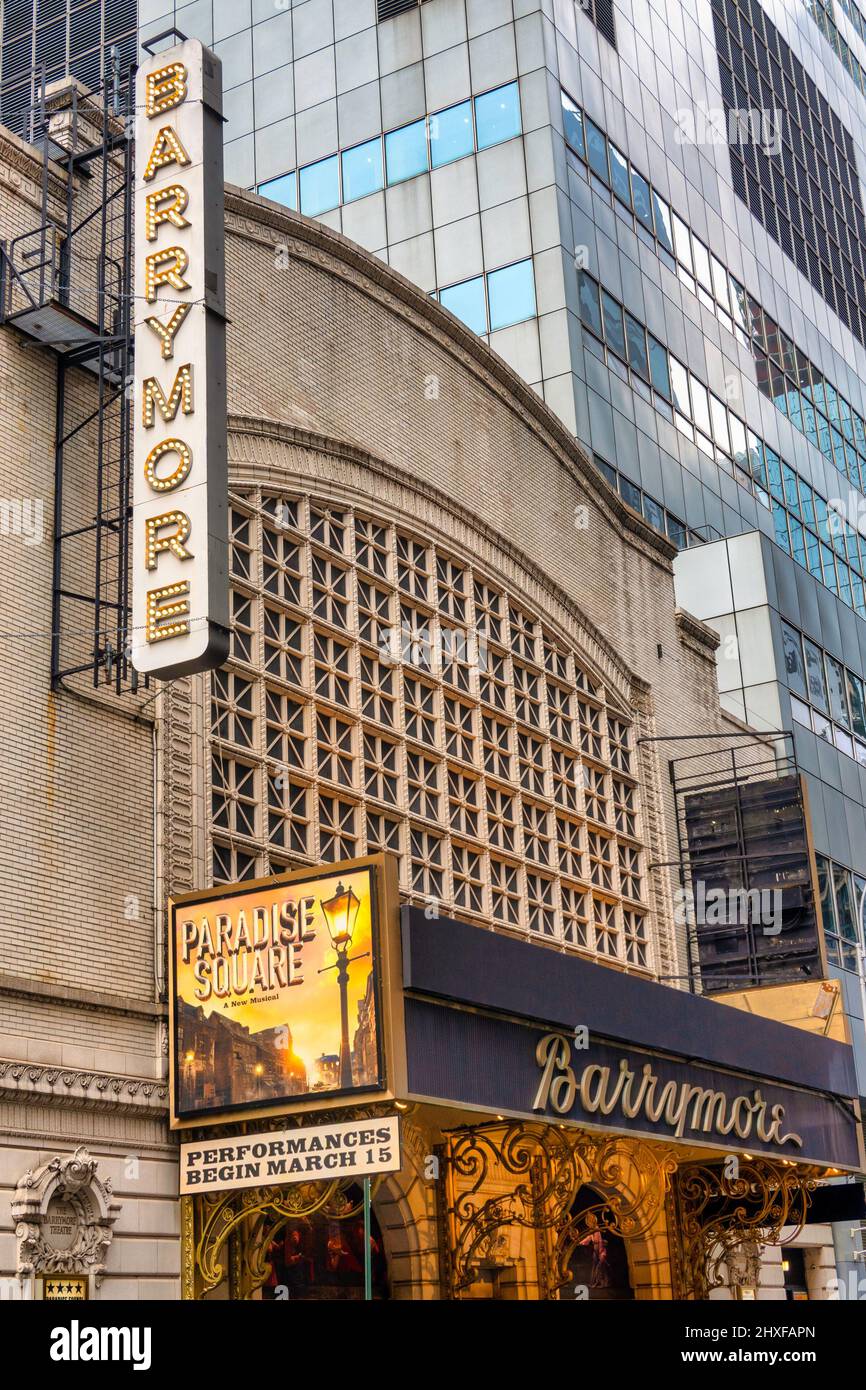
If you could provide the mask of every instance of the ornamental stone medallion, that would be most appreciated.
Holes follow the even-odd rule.
[[[12,1202],[12,1210],[17,1246],[17,1275],[20,1281],[44,1274],[68,1274],[93,1275],[98,1288],[104,1273],[106,1257],[113,1237],[113,1226],[122,1207],[113,1200],[110,1180],[101,1181],[96,1175],[97,1163],[82,1145],[72,1155],[56,1156],[35,1170],[29,1170],[18,1182]]]

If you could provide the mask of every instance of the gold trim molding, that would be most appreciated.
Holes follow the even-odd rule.
[[[465,1298],[484,1265],[494,1263],[509,1226],[535,1232],[540,1298],[555,1299],[570,1278],[569,1263],[575,1247],[590,1233],[603,1230],[629,1241],[647,1237],[662,1216],[676,1157],[672,1148],[635,1139],[519,1122],[478,1126],[450,1132],[440,1150],[439,1222],[440,1228],[442,1296],[451,1299]],[[573,1210],[578,1193],[584,1186],[594,1189],[598,1199],[576,1215]]]
[[[807,1223],[809,1202],[822,1170],[763,1158],[739,1159],[729,1176],[730,1158],[717,1164],[697,1162],[678,1169],[671,1196],[671,1207],[678,1238],[674,1264],[677,1296],[689,1300],[707,1300],[713,1290],[730,1286],[733,1277],[737,1283],[757,1283],[760,1246],[789,1244]],[[782,1231],[790,1227],[791,1234],[783,1240]]]

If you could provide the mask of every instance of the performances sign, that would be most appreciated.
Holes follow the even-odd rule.
[[[180,1195],[194,1195],[202,1192],[326,1180],[341,1177],[358,1179],[400,1170],[401,1166],[399,1116],[376,1116],[355,1121],[256,1133],[210,1143],[201,1141],[180,1145]]]
[[[227,497],[222,89],[220,60],[197,40],[189,40],[147,59],[138,70],[136,85],[134,350],[135,354],[132,600],[133,618],[131,653],[135,670],[167,679],[221,665],[228,653]]]
[[[384,1088],[377,878],[377,863],[354,863],[280,876],[177,898],[170,905],[172,989],[172,1123],[177,1127],[219,1118],[271,1113],[320,1100],[374,1093]]]

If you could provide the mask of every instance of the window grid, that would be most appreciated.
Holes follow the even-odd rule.
[[[399,856],[401,891],[411,900],[640,969],[652,969],[648,930],[634,925],[646,919],[637,784],[632,774],[631,729],[624,711],[609,709],[604,688],[562,643],[543,631],[538,619],[491,581],[432,542],[381,520],[330,511],[308,501],[251,492],[233,502],[233,625],[239,635],[227,666],[212,676],[212,876],[218,882],[385,849]],[[448,658],[449,644],[459,650],[465,675],[455,690]]]
[[[729,135],[732,181],[737,196],[858,339],[866,342],[866,292],[862,283],[866,266],[866,229],[852,136],[756,0],[713,0],[713,17],[725,114],[752,109],[768,113],[779,109],[786,115],[778,133],[782,152],[766,151],[756,142],[735,143]]]
[[[858,762],[862,766],[866,766],[866,684],[863,679],[790,624],[782,621],[782,632],[784,663],[791,697],[792,716],[795,721]]]
[[[863,914],[866,879],[862,876],[820,854],[816,854],[819,895],[819,918],[823,926],[829,963],[862,976],[864,964]]]
[[[590,127],[609,150],[603,169],[617,167],[617,158],[624,160],[622,179],[610,181],[609,171],[601,175],[622,214],[627,207],[640,237],[654,246],[659,257],[755,358],[759,388],[800,432],[804,434],[853,485],[866,493],[866,423],[817,367],[682,220],[635,167],[624,158],[565,91],[561,92],[564,139],[584,172],[590,167],[585,132]],[[642,325],[626,314],[624,334],[619,328],[615,350],[637,376],[639,392],[654,384]]]
[[[311,216],[320,216],[341,206],[485,149],[517,137],[522,131],[518,82],[514,81],[480,93],[467,100],[333,153],[314,163],[285,173],[258,185],[257,192],[297,211],[300,197],[300,211]],[[448,119],[469,104],[473,108],[468,141],[450,154],[439,145],[440,128],[444,128]],[[510,118],[498,129],[480,116],[479,111],[500,100],[508,103]],[[362,178],[353,190],[352,171],[359,161],[372,172],[369,178]],[[406,141],[412,146],[411,153],[396,157],[396,145]]]
[[[776,543],[857,614],[866,618],[866,542],[837,506],[833,506],[732,411],[718,399],[649,333],[647,339],[663,364],[664,379],[653,393],[653,402],[679,429],[772,513]],[[611,321],[615,313],[622,316],[623,308],[586,271],[579,272],[582,321],[587,345],[596,337],[609,365],[620,351],[610,345]],[[640,503],[629,495],[628,486],[639,496],[639,490],[620,481],[620,493],[636,508]],[[608,308],[603,316],[599,309],[599,291]]]

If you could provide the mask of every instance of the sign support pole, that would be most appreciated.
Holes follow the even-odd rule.
[[[364,1261],[364,1271],[365,1301],[372,1301],[372,1265],[371,1242],[371,1181],[369,1177],[365,1177],[363,1181],[364,1203],[364,1244],[365,1248]]]

